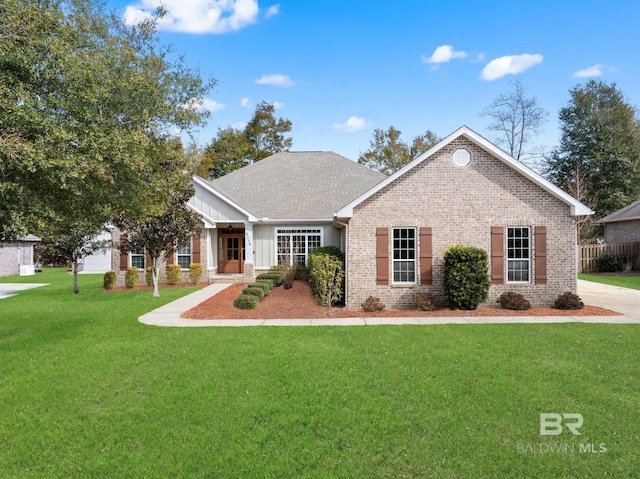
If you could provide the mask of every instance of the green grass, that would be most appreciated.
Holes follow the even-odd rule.
[[[622,287],[640,290],[640,275],[635,275],[631,276],[627,275],[623,276],[602,275],[596,274],[579,274],[578,277],[583,280]]]
[[[100,276],[81,276],[81,293],[73,296],[70,276],[61,271],[46,271],[30,281],[53,283],[0,302],[0,477],[269,478],[365,478],[431,477],[436,478],[523,477],[639,477],[637,450],[640,439],[640,411],[637,392],[640,375],[640,328],[633,325],[570,324],[546,325],[454,325],[430,326],[209,328],[159,328],[138,324],[137,316],[188,292],[176,289],[162,290],[158,300],[148,292],[102,293]],[[583,414],[582,435],[539,436],[539,414],[547,412]],[[518,453],[518,445],[572,445],[574,453]],[[606,445],[605,453],[579,453],[580,443]]]

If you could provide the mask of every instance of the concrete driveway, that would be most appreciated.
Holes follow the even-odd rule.
[[[637,290],[602,284],[583,280],[578,280],[578,294],[586,305],[596,306],[618,312],[628,317],[636,320],[640,320],[640,290]]]
[[[0,299],[11,297],[16,295],[18,292],[29,289],[49,285],[44,283],[26,283],[22,284],[16,283],[0,283]]]

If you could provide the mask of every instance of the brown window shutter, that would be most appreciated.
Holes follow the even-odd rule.
[[[152,265],[152,260],[151,255],[147,252],[146,251],[145,258],[145,268],[153,266]]]
[[[192,238],[192,263],[200,263],[201,261],[200,246],[200,239],[201,239],[200,235],[194,235]]]
[[[388,228],[380,227],[376,229],[376,261],[377,283],[383,285],[389,284],[389,232]]]
[[[491,228],[491,278],[493,284],[500,284],[504,283],[504,235],[505,227],[495,226]]]
[[[128,267],[128,254],[124,253],[120,253],[120,270],[126,270]],[[121,235],[120,238],[120,244],[124,243],[127,239],[127,235]]]
[[[546,226],[536,226],[534,232],[535,240],[535,284],[547,284],[547,251]]]
[[[420,227],[420,279],[421,284],[429,285],[433,283],[432,272],[432,227]]]

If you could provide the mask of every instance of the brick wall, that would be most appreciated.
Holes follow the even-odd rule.
[[[489,304],[493,304],[502,292],[514,291],[522,294],[534,304],[548,305],[560,294],[566,291],[575,292],[577,287],[576,273],[575,223],[569,207],[468,140],[460,137],[407,173],[356,207],[348,228],[348,251],[347,306],[356,310],[369,295],[380,297],[383,303],[392,308],[412,307],[413,292],[430,292],[443,300],[443,274],[444,252],[453,244],[469,245],[482,248],[491,254],[491,226],[531,226],[532,259],[530,284],[503,284],[491,286]],[[433,285],[376,285],[376,227],[396,227],[432,227]],[[535,270],[535,248],[533,233],[535,226],[547,226],[547,284],[534,284]],[[451,154],[458,148],[466,148],[471,154],[471,163],[464,167],[455,166]]]
[[[640,242],[640,220],[633,220],[629,221],[625,221],[609,223],[605,225],[605,241],[607,244],[622,243],[629,243]]]

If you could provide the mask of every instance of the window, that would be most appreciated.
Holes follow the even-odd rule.
[[[276,251],[278,264],[299,264],[303,265],[307,263],[309,253],[322,246],[322,228],[296,229],[276,229]]]
[[[507,282],[530,282],[530,227],[507,227]]]
[[[141,252],[142,253],[131,252],[130,257],[131,261],[131,265],[132,267],[136,267],[139,269],[145,269],[145,251]]]
[[[188,269],[192,261],[191,258],[191,238],[186,245],[178,248],[177,251],[177,264],[183,269]]]
[[[393,283],[415,283],[416,279],[416,230],[413,228],[394,228],[393,233]]]

